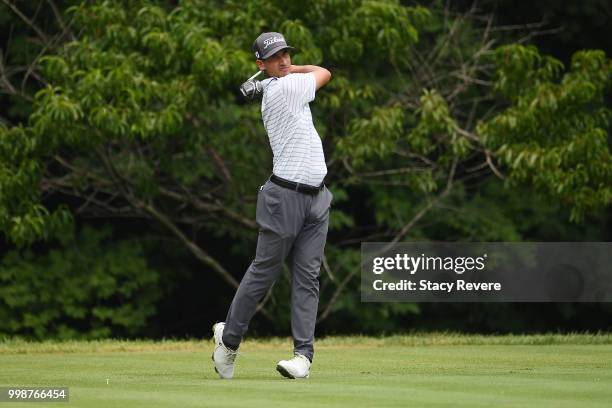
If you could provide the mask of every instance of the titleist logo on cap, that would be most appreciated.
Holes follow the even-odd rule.
[[[270,57],[280,50],[284,49],[295,50],[295,48],[287,45],[286,40],[283,34],[276,32],[266,32],[259,35],[253,44],[251,48],[257,59],[266,59]]]
[[[279,42],[283,42],[285,41],[284,38],[275,36],[264,40],[264,49],[265,49],[270,45]]]

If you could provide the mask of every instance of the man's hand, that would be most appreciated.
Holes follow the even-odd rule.
[[[316,83],[316,90],[320,89],[323,86],[329,82],[331,78],[331,73],[326,69],[318,66],[310,65],[305,65],[301,66],[297,65],[292,65],[288,68],[290,73],[311,73],[314,75]]]

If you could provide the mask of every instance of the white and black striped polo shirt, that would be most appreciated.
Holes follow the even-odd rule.
[[[280,78],[272,77],[261,82],[264,88],[261,110],[264,125],[268,135],[273,155],[273,173],[279,177],[289,180],[314,186],[320,185],[327,172],[321,140],[313,124],[309,103],[315,99],[316,82],[314,75],[310,73],[294,73]]]

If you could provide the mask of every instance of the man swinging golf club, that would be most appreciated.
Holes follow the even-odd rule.
[[[258,68],[267,74],[267,78],[250,89],[256,91],[260,88],[263,93],[261,109],[263,121],[273,154],[273,173],[258,192],[256,215],[259,232],[255,257],[245,273],[234,297],[224,323],[216,323],[213,327],[215,347],[213,354],[215,370],[221,378],[233,378],[237,350],[260,301],[280,274],[283,263],[288,260],[291,272],[291,324],[294,343],[294,358],[278,362],[277,369],[283,376],[290,378],[308,378],[314,352],[314,334],[319,296],[319,274],[328,228],[329,212],[332,195],[323,183],[327,170],[321,140],[313,124],[309,103],[314,100],[316,91],[330,81],[331,74],[327,69],[310,65],[300,66],[292,65],[288,46],[283,35],[275,32],[265,32],[257,38],[252,47]]]

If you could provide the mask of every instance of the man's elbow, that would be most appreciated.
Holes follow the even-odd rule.
[[[324,68],[320,68],[316,73],[315,75],[316,81],[316,86],[317,90],[328,83],[331,79],[332,75],[330,71]]]
[[[326,76],[325,84],[326,83],[327,83],[331,80],[332,76],[331,72],[328,70],[324,68],[323,68],[325,72]]]

